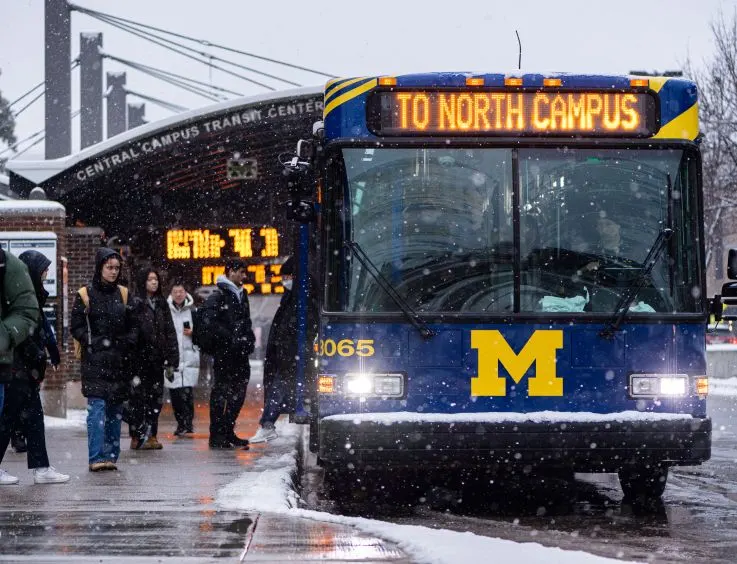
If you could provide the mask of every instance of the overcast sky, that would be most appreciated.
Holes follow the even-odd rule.
[[[355,76],[449,70],[494,72],[517,68],[518,48],[514,29],[520,32],[523,48],[522,69],[533,71],[580,71],[625,73],[632,69],[659,70],[680,69],[688,57],[698,65],[712,56],[713,48],[710,25],[721,11],[729,17],[734,13],[737,0],[620,0],[613,2],[582,0],[518,0],[503,2],[492,0],[372,0],[368,2],[322,0],[317,2],[233,0],[74,0],[80,6],[340,76]],[[0,92],[11,101],[44,79],[44,0],[0,0]],[[72,14],[72,59],[78,55],[80,32],[102,32],[105,52],[188,76],[248,95],[263,93],[267,90],[180,56],[77,12]],[[108,59],[105,71],[127,71],[128,88],[190,108],[212,103]],[[305,85],[323,85],[325,78],[224,52],[212,50],[217,55]],[[44,127],[44,105],[41,99],[17,118],[16,134],[20,140]],[[147,102],[146,115],[148,122],[170,116],[172,112]],[[73,111],[79,107],[79,73],[72,73]],[[228,67],[281,90],[291,86]],[[22,157],[43,158],[42,144]],[[74,148],[78,148],[79,118],[73,122]],[[140,101],[129,95],[129,102]]]

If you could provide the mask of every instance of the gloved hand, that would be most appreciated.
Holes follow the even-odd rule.
[[[165,377],[169,382],[173,382],[174,378],[174,367],[172,366],[167,366],[169,365],[165,366],[164,373]]]

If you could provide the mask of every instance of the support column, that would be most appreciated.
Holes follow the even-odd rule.
[[[129,103],[128,106],[128,125],[127,123],[128,130],[139,126],[148,123],[145,118],[145,103]]]
[[[122,72],[111,73],[107,72],[107,89],[106,93],[107,105],[107,139],[125,131],[127,127],[127,117],[126,94],[126,73]]]
[[[72,151],[71,120],[71,35],[70,12],[67,0],[45,0],[45,159],[53,159],[69,155]]]
[[[80,33],[80,107],[81,111],[80,118],[80,144],[82,149],[102,141],[103,137],[103,65],[100,50],[102,46],[102,33]]]

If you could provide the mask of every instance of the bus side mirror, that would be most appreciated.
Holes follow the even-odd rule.
[[[733,248],[729,250],[728,257],[728,261],[727,278],[731,280],[737,280],[737,249]]]
[[[722,288],[721,303],[725,306],[737,306],[737,282],[729,282],[724,284]],[[737,315],[734,315],[734,311],[733,307],[730,313],[729,308],[724,308],[726,312],[720,312],[719,319],[727,321],[732,321],[737,320]]]

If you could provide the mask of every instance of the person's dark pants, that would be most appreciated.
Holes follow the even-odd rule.
[[[21,427],[26,437],[27,445],[27,464],[29,469],[44,468],[50,465],[46,448],[43,410],[38,387],[18,382],[12,382],[5,385],[5,399],[3,411],[0,417],[0,463],[1,463],[15,429]]]
[[[234,435],[235,424],[246,397],[246,391],[250,376],[250,368],[247,357],[234,363],[231,358],[216,357],[214,364],[214,382],[210,397],[210,441],[226,440]]]
[[[266,424],[274,425],[281,413],[287,411],[289,407],[290,389],[291,382],[288,381],[279,374],[270,381],[270,385],[265,390],[264,410],[259,423],[262,427]]]
[[[177,422],[178,428],[188,431],[193,431],[194,406],[193,389],[190,385],[189,387],[174,388],[170,388],[170,395],[174,414]]]
[[[129,416],[130,436],[141,439],[147,427],[150,431],[150,436],[157,436],[159,416],[163,406],[164,381],[163,368],[153,367],[141,373],[139,384],[133,388],[130,399],[128,418]]]

